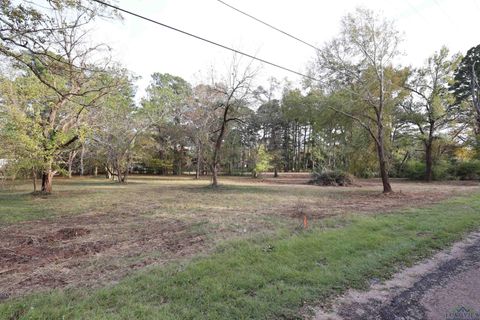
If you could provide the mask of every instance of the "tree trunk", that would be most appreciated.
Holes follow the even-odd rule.
[[[218,185],[218,170],[217,165],[213,165],[211,166],[212,174],[212,187],[217,187]]]
[[[425,171],[425,180],[430,183],[433,179],[433,166],[432,147],[432,141],[428,140],[425,144],[425,166],[426,164]]]
[[[183,172],[183,155],[184,157],[183,149],[183,145],[180,145],[179,158],[178,171],[178,175],[181,176]]]
[[[108,165],[105,165],[105,172],[106,178],[110,180],[111,178],[112,180],[112,173]]]
[[[74,152],[70,152],[69,154],[68,165],[68,177],[69,179],[72,178],[72,172],[73,162],[73,158],[72,153]]]
[[[37,191],[37,186],[36,181],[37,177],[37,173],[35,168],[32,168],[32,177],[34,193]]]
[[[94,172],[93,173],[96,178],[98,175],[98,166],[95,166],[94,168]]]
[[[304,128],[303,146],[303,170],[306,170],[307,168],[307,129],[308,129],[306,125]]]
[[[84,159],[85,147],[83,143],[82,145],[80,159],[80,175],[83,176],[84,174]]]
[[[388,173],[385,156],[383,138],[383,132],[382,128],[379,127],[379,134],[377,138],[378,140],[376,144],[379,163],[380,175],[382,180],[383,188],[383,193],[389,193],[393,192],[391,185],[390,185]]]
[[[389,193],[393,192],[391,185],[390,186],[388,171],[385,157],[384,140],[383,114],[384,106],[384,85],[383,70],[382,75],[380,82],[380,92],[379,97],[380,102],[379,107],[375,110],[377,118],[376,117],[377,131],[377,137],[376,142],[377,148],[377,152],[379,160],[380,173],[382,181],[383,187],[383,193]]]
[[[72,164],[69,160],[68,167],[68,178],[71,179],[72,177]]]
[[[197,145],[197,155],[196,172],[195,179],[197,179],[197,181],[200,177],[200,171],[201,165],[200,161],[201,153],[201,149],[200,145]]]
[[[219,132],[219,134],[216,140],[213,153],[211,166],[212,172],[212,187],[218,187],[218,172],[220,152],[227,127],[227,118],[230,105],[228,103],[225,107],[223,115],[223,119]]]
[[[53,175],[54,177],[55,172],[50,168],[42,172],[42,179],[41,192],[43,193],[50,194],[52,191]]]
[[[274,178],[278,178],[279,174],[278,176],[278,168],[276,165],[274,168]]]
[[[68,163],[68,178],[70,178],[72,177],[73,169],[73,164],[75,157],[76,159],[77,151],[75,150],[69,152]]]
[[[430,183],[433,179],[433,145],[434,135],[433,135],[435,128],[435,121],[430,119],[429,124],[429,132],[428,139],[424,141],[425,149],[425,180]]]

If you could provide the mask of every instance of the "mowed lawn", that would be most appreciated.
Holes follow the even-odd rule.
[[[466,233],[480,227],[480,191],[477,186],[452,183],[429,184],[405,182],[394,183],[395,194],[388,196],[380,195],[380,184],[374,181],[361,181],[356,188],[328,188],[300,184],[276,183],[271,179],[261,181],[244,178],[222,178],[223,185],[217,189],[209,189],[207,180],[194,181],[190,178],[133,177],[128,185],[117,184],[98,178],[57,179],[54,196],[34,197],[28,194],[30,185],[20,184],[13,189],[0,191],[0,319],[293,319],[308,316],[308,307],[323,302],[347,289],[365,287],[370,280],[386,278],[399,267],[408,265],[457,240]],[[306,216],[309,228],[302,226]]]

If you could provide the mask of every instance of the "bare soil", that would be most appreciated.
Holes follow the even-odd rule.
[[[477,189],[472,187],[478,186],[478,182],[464,181],[453,181],[449,183],[441,182],[429,184],[425,183],[411,182],[402,180],[394,181],[393,186],[395,192],[386,194],[381,193],[380,191],[372,192],[372,189],[380,190],[381,182],[373,179],[371,180],[359,180],[355,186],[347,187],[320,187],[325,189],[332,190],[336,189],[339,193],[335,196],[327,203],[310,202],[291,207],[286,213],[293,217],[297,217],[305,215],[311,218],[317,218],[354,212],[375,214],[380,213],[385,213],[401,209],[414,208],[434,204],[446,199],[456,196],[467,195]],[[353,192],[348,192],[351,190],[356,190]],[[314,188],[319,186],[311,186]]]
[[[25,223],[0,229],[0,299],[46,289],[71,286],[97,286],[118,280],[134,270],[153,264],[163,263],[179,257],[190,255],[198,251],[204,244],[205,235],[200,231],[191,230],[191,226],[179,220],[152,219],[127,215],[102,214],[104,215],[85,215]]]

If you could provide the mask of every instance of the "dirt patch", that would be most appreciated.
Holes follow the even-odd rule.
[[[83,228],[64,228],[59,230],[52,236],[54,237],[46,238],[51,241],[60,240],[67,240],[86,235],[90,233],[90,230]]]
[[[107,215],[88,215],[60,218],[53,221],[37,221],[33,223],[25,223],[0,229],[0,295],[4,298],[20,295],[30,292],[62,287],[79,286],[97,286],[118,280],[136,269],[193,254],[205,245],[205,236],[201,230],[191,231],[192,225],[176,220],[154,219],[127,214]],[[73,227],[58,227],[63,225]]]
[[[304,202],[300,205],[296,203],[287,208],[284,213],[293,218],[303,217],[305,215],[310,218],[320,218],[348,213],[388,213],[399,209],[416,208],[431,205],[452,197],[466,195],[478,190],[469,186],[461,187],[440,187],[432,189],[423,188],[416,186],[409,189],[412,191],[406,191],[400,190],[394,193],[384,194],[377,191],[370,191],[362,185],[356,192],[349,192],[348,197],[342,197],[335,194],[331,195],[329,199],[321,199],[317,201]],[[399,187],[407,187],[400,183]]]

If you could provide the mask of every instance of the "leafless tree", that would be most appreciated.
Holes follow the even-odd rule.
[[[211,111],[219,116],[216,127],[211,134],[211,140],[213,144],[212,156],[210,162],[210,167],[212,174],[212,187],[218,187],[218,176],[220,168],[221,150],[225,137],[228,131],[229,122],[236,121],[241,122],[242,120],[234,115],[240,106],[248,104],[248,100],[252,92],[252,83],[260,68],[255,68],[251,60],[245,65],[238,56],[234,55],[229,67],[226,76],[219,82],[212,80],[212,88],[215,93],[212,103],[213,107]]]

